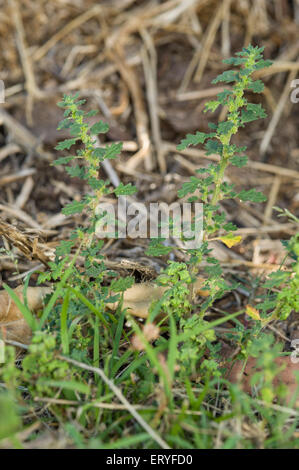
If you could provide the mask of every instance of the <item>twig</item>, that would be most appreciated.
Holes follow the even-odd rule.
[[[7,145],[0,150],[0,162],[6,158],[8,156],[12,154],[20,152],[21,149],[20,148],[17,144],[12,143]],[[1,115],[0,118],[1,120]]]
[[[138,140],[140,147],[139,151],[135,155],[131,157],[128,166],[131,168],[135,168],[143,159],[145,162],[145,168],[149,171],[153,169],[153,164],[151,156],[151,146],[148,128],[148,120],[141,89],[138,79],[134,70],[124,61],[119,52],[110,50],[108,54],[118,67],[123,79],[125,82],[130,92],[133,101],[136,124],[136,131]]]
[[[45,95],[38,87],[36,83],[32,65],[27,49],[25,41],[25,33],[23,24],[20,12],[18,3],[14,0],[9,0],[11,6],[12,16],[14,21],[17,34],[17,45],[21,59],[25,77],[26,81],[26,85],[28,92],[28,96],[26,102],[26,110],[27,120],[31,125],[33,124],[32,117],[32,113],[33,101],[35,97],[39,98],[43,98]]]
[[[278,195],[281,183],[281,179],[280,176],[276,175],[274,179],[273,183],[271,187],[270,193],[268,197],[267,205],[265,210],[264,215],[263,221],[265,225],[271,220],[273,210],[273,206],[275,205]]]
[[[2,121],[9,131],[17,144],[28,151],[33,153],[37,153],[42,159],[51,160],[53,159],[50,153],[43,150],[37,138],[25,127],[21,124],[6,111],[1,108],[0,111],[0,121]]]
[[[146,29],[141,29],[141,35],[145,44],[145,46],[142,51],[142,55],[144,68],[144,72],[146,84],[146,92],[150,115],[153,138],[159,166],[161,173],[166,173],[167,168],[166,164],[161,136],[158,106],[157,76],[157,54],[152,39]]]
[[[290,87],[291,83],[296,76],[297,71],[290,71],[289,77],[279,100],[278,104],[272,117],[267,130],[261,142],[260,147],[260,151],[261,155],[265,154],[268,148],[276,128],[278,124],[282,113],[290,92]]]
[[[204,39],[201,51],[200,61],[197,69],[195,73],[194,80],[196,83],[200,82],[206,66],[209,57],[210,51],[215,39],[216,34],[222,20],[224,14],[231,0],[223,0],[220,4],[216,13],[213,19],[209,25],[208,30]]]
[[[103,7],[99,5],[96,5],[91,8],[78,16],[71,21],[53,36],[42,46],[33,53],[32,59],[36,62],[40,60],[50,49],[54,47],[54,45],[60,41],[66,36],[73,30],[78,28],[84,23],[93,17],[102,13],[103,11]]]
[[[0,187],[25,178],[32,175],[36,173],[36,169],[32,168],[26,168],[16,173],[9,175],[4,176],[1,178],[0,179]]]
[[[40,247],[39,244],[32,241],[24,234],[11,225],[6,223],[3,219],[0,218],[0,234],[14,246],[20,250],[28,259],[36,258],[40,261],[47,267],[50,259]]]

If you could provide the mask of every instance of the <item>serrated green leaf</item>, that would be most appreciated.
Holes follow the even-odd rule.
[[[60,165],[64,165],[68,163],[74,159],[78,157],[74,156],[68,156],[66,157],[62,157],[53,161],[52,164],[54,166]]]
[[[97,147],[96,150],[95,148],[92,154],[95,157],[100,159],[98,160],[102,160],[105,155],[106,151],[105,148],[101,147]]]
[[[114,280],[111,283],[110,288],[112,292],[123,292],[130,288],[134,285],[135,281],[134,277],[128,276],[127,277]]]
[[[248,103],[247,108],[247,110],[242,110],[241,117],[241,122],[244,123],[251,122],[258,119],[267,117],[265,110],[262,108],[261,104],[258,104]]]
[[[83,124],[81,125],[77,123],[75,123],[70,126],[69,131],[71,136],[79,137],[81,134],[81,128],[85,126]]]
[[[220,102],[220,101],[215,100],[211,100],[205,104],[205,107],[204,112],[211,111],[213,112],[216,111],[216,110],[221,103]]]
[[[90,131],[90,132],[92,135],[96,135],[102,133],[107,133],[109,130],[109,125],[103,122],[104,121],[100,121],[91,126]]]
[[[78,107],[86,103],[86,99],[82,99],[75,102],[75,103],[77,107]]]
[[[275,287],[281,287],[279,286],[287,280],[290,276],[290,273],[286,272],[279,271],[275,272],[274,272],[269,275],[269,278],[263,285],[264,288],[271,289]]]
[[[222,60],[224,61],[222,62],[229,65],[236,65],[234,66],[242,65],[246,60],[246,59],[238,57],[231,57],[227,59]]]
[[[240,77],[247,77],[253,72],[253,68],[251,67],[245,67],[247,68],[242,68],[240,71]]]
[[[66,129],[71,127],[73,123],[72,119],[66,118],[59,122],[57,129],[58,130]],[[67,111],[69,111],[68,109]]]
[[[92,189],[97,190],[102,189],[105,185],[105,181],[97,179],[98,178],[93,177],[92,178],[88,178],[87,182]]]
[[[62,240],[56,248],[56,255],[59,256],[65,255],[70,253],[71,250],[74,245],[74,241],[68,241]]]
[[[264,50],[264,46],[260,48],[257,47],[259,46],[255,46],[255,47],[250,44],[248,46],[243,48],[241,52],[239,52],[235,53],[236,56],[240,56],[247,57],[251,56],[255,58],[256,59],[260,59],[258,58],[262,57],[262,53]]]
[[[63,108],[68,104],[63,100],[59,102],[57,102],[57,106],[61,108]]]
[[[68,204],[62,209],[62,213],[65,215],[70,215],[82,212],[86,204],[85,202],[72,201],[72,202]]]
[[[146,251],[145,252],[146,255],[151,256],[160,256],[167,255],[172,251],[172,247],[163,245],[160,240],[156,239],[158,240],[151,240],[149,245]]]
[[[85,172],[85,168],[78,165],[74,166],[70,166],[65,168],[66,173],[67,173],[72,177],[78,177],[76,178],[84,179],[86,174]]]
[[[209,276],[209,277],[214,278],[220,278],[220,277],[222,274],[222,269],[220,265],[218,264],[211,266],[206,266],[205,265],[204,270]]]
[[[246,165],[248,161],[248,157],[245,155],[234,155],[234,156],[229,159],[231,160],[229,160],[231,164],[240,168],[245,166]]]
[[[215,140],[210,139],[206,142],[205,147],[207,155],[217,154],[221,155],[223,147],[221,143],[220,142]]]
[[[84,115],[89,118],[92,117],[93,117],[98,114],[98,111],[96,110],[92,110],[88,112]]]
[[[245,152],[247,149],[247,147],[245,146],[239,147],[235,145],[233,145],[232,148],[233,148],[233,152],[238,153],[238,154],[241,153]]]
[[[234,231],[237,230],[237,226],[231,222],[228,223],[222,226],[223,229],[228,232],[230,231]]]
[[[253,188],[253,189],[247,191],[245,190],[242,191],[236,196],[243,201],[262,202],[266,201],[267,199],[267,197],[262,193]]]
[[[105,155],[104,159],[113,159],[117,157],[120,153],[122,150],[122,142],[118,142],[120,143],[112,143],[111,145],[107,145],[105,148]]]
[[[217,96],[217,97],[221,104],[226,104],[228,98],[233,94],[231,90],[223,90],[223,91],[218,93]]]
[[[191,196],[193,197],[189,197],[187,200],[187,202],[191,203],[199,201],[199,198],[196,196]]]
[[[57,150],[61,150],[70,149],[70,147],[76,143],[77,139],[78,138],[74,138],[70,139],[67,139],[58,143],[58,145],[54,148]]]
[[[223,121],[225,122],[220,122],[217,129],[219,134],[221,134],[225,135],[229,133],[232,129],[234,127],[234,123],[231,121]]]
[[[264,83],[260,80],[256,80],[258,81],[253,81],[248,87],[249,90],[251,90],[255,93],[261,93],[264,89]]]
[[[178,196],[181,198],[185,197],[187,194],[191,194],[195,192],[195,191],[198,187],[200,183],[200,180],[194,176],[193,176],[189,179],[191,180],[184,183],[183,184],[181,188],[178,192]]]
[[[183,150],[187,148],[187,147],[191,145],[195,146],[201,143],[204,143],[205,141],[209,136],[209,134],[197,131],[196,134],[187,134],[186,138],[182,140],[180,144],[177,147],[178,150]]]
[[[268,299],[258,304],[257,305],[258,309],[265,313],[270,310],[273,310],[275,308],[276,304],[276,300],[270,300]]]
[[[64,112],[63,116],[64,114],[64,117],[68,117],[71,113],[71,109],[67,108]]]
[[[270,60],[266,60],[262,59],[258,61],[255,65],[255,69],[258,70],[262,69],[263,68],[271,66],[273,63],[274,62]]]
[[[237,80],[238,74],[239,73],[233,70],[228,70],[217,76],[212,82],[212,84],[216,84],[220,82],[224,82],[229,83]]]
[[[136,193],[137,192],[137,188],[130,183],[126,185],[125,185],[122,183],[120,183],[118,187],[114,190],[114,192],[118,197],[122,195],[131,195]]]

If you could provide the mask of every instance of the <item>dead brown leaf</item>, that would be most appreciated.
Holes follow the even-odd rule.
[[[0,335],[5,339],[16,341],[26,344],[30,343],[31,331],[21,312],[17,306],[6,291],[0,291]],[[43,307],[43,299],[45,295],[51,292],[51,288],[45,287],[27,287],[27,301],[28,307],[31,311],[35,312]],[[20,300],[24,303],[23,290],[23,286],[18,286],[14,291]]]
[[[163,295],[167,289],[167,287],[159,286],[152,282],[146,282],[144,283],[136,284],[124,293],[123,304],[123,308],[126,308],[131,315],[141,318],[147,318],[148,316],[149,309],[153,301],[160,300]],[[208,296],[209,292],[206,290],[202,290],[204,282],[204,279],[199,276],[193,286],[193,292],[195,295]],[[107,304],[107,307],[111,310],[116,310],[118,303],[116,302]]]

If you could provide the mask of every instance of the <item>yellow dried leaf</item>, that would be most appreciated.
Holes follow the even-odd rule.
[[[261,317],[260,316],[259,311],[253,307],[249,305],[247,305],[246,308],[246,314],[252,318],[252,319],[262,321]]]
[[[219,237],[219,241],[220,240],[229,248],[230,248],[239,243],[242,239],[242,237],[241,236],[227,237],[223,236],[225,237]]]

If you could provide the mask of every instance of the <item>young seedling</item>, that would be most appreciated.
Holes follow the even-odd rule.
[[[209,296],[202,305],[199,312],[190,316],[191,306],[187,300],[190,296],[187,289],[180,291],[180,297],[174,290],[173,285],[182,267],[178,268],[177,263],[170,262],[162,278],[168,276],[169,288],[173,291],[164,306],[165,311],[169,311],[170,304],[177,305],[177,315],[181,318],[180,323],[182,331],[195,330],[200,334],[201,328],[207,328],[207,322],[203,320],[208,309],[216,299],[220,298],[228,291],[233,289],[236,285],[230,285],[222,276],[222,271],[219,261],[211,255],[210,242],[216,240],[220,241],[230,248],[241,241],[241,236],[233,234],[238,228],[232,223],[227,221],[225,213],[221,211],[220,203],[227,199],[238,199],[242,201],[262,202],[266,200],[265,196],[254,188],[249,190],[235,191],[234,186],[224,181],[226,168],[230,165],[241,167],[245,166],[248,159],[245,154],[246,146],[239,147],[232,142],[232,138],[247,123],[266,117],[265,111],[260,104],[250,103],[245,96],[245,92],[261,93],[265,87],[261,81],[252,79],[255,71],[271,66],[271,61],[263,59],[263,49],[249,45],[233,57],[223,62],[239,68],[225,71],[213,80],[213,84],[223,83],[232,84],[231,88],[217,94],[217,99],[206,103],[205,112],[210,111],[215,112],[221,105],[227,110],[226,119],[217,124],[209,123],[211,132],[207,133],[199,131],[194,134],[188,134],[177,147],[181,152],[188,147],[203,144],[206,151],[206,156],[213,154],[219,155],[219,162],[197,170],[198,176],[192,176],[188,182],[184,183],[178,194],[180,198],[188,197],[187,201],[191,203],[203,202],[203,242],[198,249],[187,250],[190,256],[186,266],[194,281],[203,260],[208,264],[204,268],[207,278],[205,287]],[[205,338],[194,335],[192,346],[189,340],[181,351],[182,358],[198,357],[199,343],[205,343]],[[153,240],[148,251],[153,256],[158,246],[163,254],[172,248],[163,246],[160,241]],[[185,280],[180,282],[192,286],[185,276]],[[211,342],[215,337],[210,329],[210,338]]]
[[[262,93],[264,86],[260,80],[254,80],[252,76],[258,70],[271,65],[271,61],[263,59],[263,49],[249,45],[234,57],[224,60],[226,64],[240,67],[236,70],[228,70],[219,75],[212,83],[215,84],[223,82],[233,86],[217,94],[217,99],[206,103],[205,111],[216,111],[219,106],[224,106],[227,112],[225,121],[221,121],[217,124],[209,123],[211,132],[207,133],[199,131],[194,134],[188,134],[177,147],[181,151],[192,145],[204,144],[207,156],[213,154],[219,155],[219,162],[211,164],[206,168],[197,169],[198,176],[192,176],[188,182],[184,183],[178,194],[181,199],[189,195],[188,202],[203,202],[203,226],[204,232],[203,243],[199,249],[189,250],[190,256],[188,264],[192,275],[196,274],[201,263],[204,259],[209,264],[204,268],[208,278],[207,283],[207,288],[211,294],[202,307],[201,312],[202,317],[208,308],[215,299],[221,297],[225,291],[231,288],[221,277],[222,271],[218,260],[213,257],[209,246],[210,241],[219,240],[230,248],[241,241],[241,237],[233,233],[237,228],[232,222],[227,222],[225,213],[221,211],[220,203],[226,199],[238,199],[242,201],[262,202],[266,200],[265,196],[254,188],[249,190],[235,191],[234,185],[226,183],[224,179],[226,169],[230,165],[241,167],[246,165],[248,157],[243,153],[247,150],[245,146],[239,147],[231,141],[233,137],[247,123],[266,117],[265,111],[260,104],[250,103],[245,96],[245,91],[256,93]]]
[[[114,193],[116,196],[133,194],[137,189],[130,184],[126,186],[122,184],[114,190],[110,189],[109,182],[99,179],[99,170],[102,162],[106,159],[115,159],[122,150],[122,143],[114,143],[98,146],[98,135],[107,133],[110,127],[101,120],[90,126],[89,119],[96,115],[96,111],[86,112],[80,108],[86,101],[78,99],[78,93],[73,96],[65,95],[58,106],[64,109],[64,118],[59,124],[58,129],[68,129],[72,138],[60,141],[55,150],[68,150],[75,145],[81,146],[73,155],[60,158],[54,161],[53,165],[64,165],[69,176],[80,178],[88,184],[90,191],[79,201],[74,200],[61,210],[65,216],[83,213],[87,216],[87,223],[83,226],[79,226],[73,231],[69,240],[60,242],[57,248],[55,261],[50,264],[52,271],[40,274],[39,283],[51,279],[55,281],[60,280],[61,291],[60,296],[66,298],[65,295],[70,294],[69,302],[79,303],[87,309],[92,310],[103,325],[108,326],[107,321],[104,316],[105,304],[110,301],[108,287],[103,287],[104,276],[116,276],[113,272],[107,270],[103,262],[103,257],[100,252],[104,242],[96,237],[97,224],[103,216],[97,209],[103,195]],[[121,292],[131,286],[133,282],[131,276],[111,282],[114,293]],[[72,248],[79,246],[76,256],[83,255],[84,265],[79,269],[75,262],[70,264]]]

